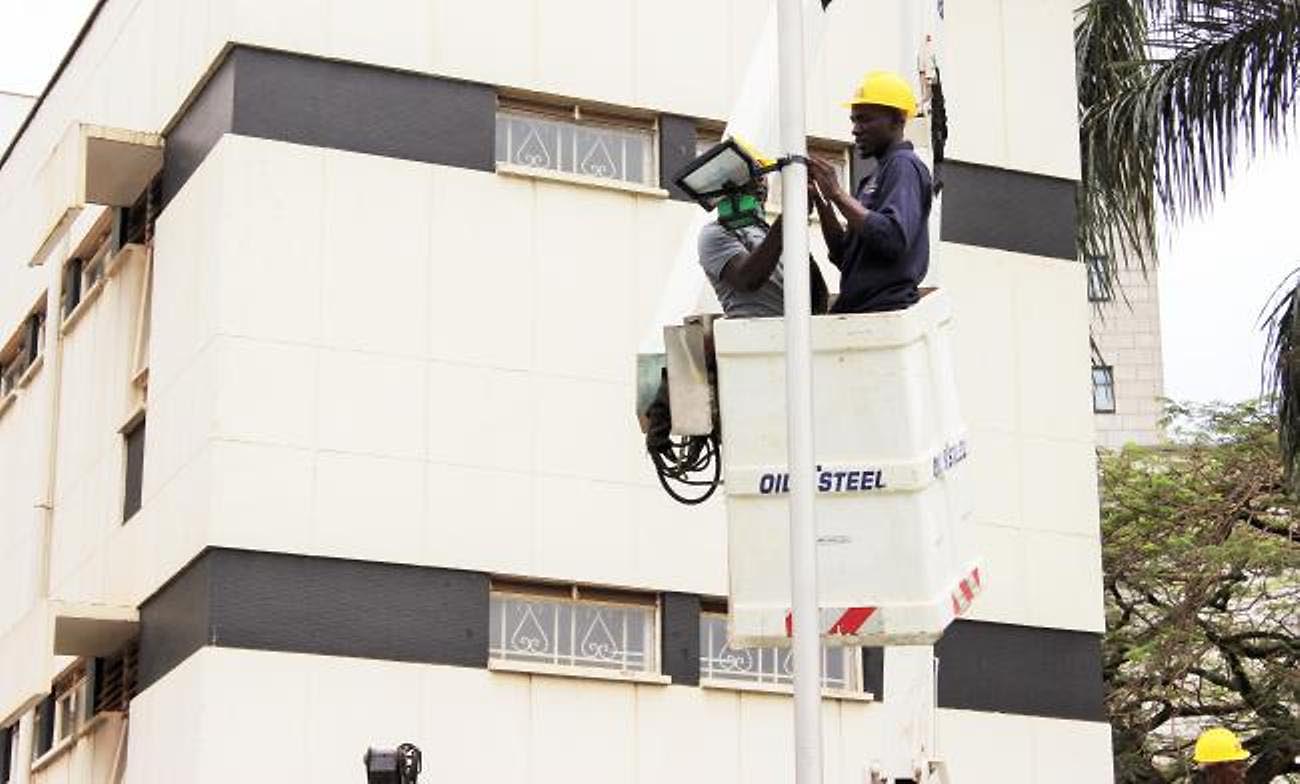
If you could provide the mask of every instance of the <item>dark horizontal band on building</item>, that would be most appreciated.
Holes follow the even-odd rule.
[[[209,646],[352,657],[480,668],[488,667],[490,576],[472,571],[217,548],[209,548],[141,605],[139,683],[145,689],[200,649]],[[1099,636],[1092,633],[959,620],[939,643],[939,707],[1096,721],[1104,721]],[[700,640],[701,596],[666,591],[660,595],[660,651],[662,672],[679,685],[700,684]],[[864,689],[880,697],[883,687],[881,650],[864,650]]]
[[[167,133],[163,188],[164,204],[177,193],[225,133],[485,171],[495,170],[496,86],[240,45],[232,48]],[[952,160],[943,163],[944,199],[941,234],[947,241],[1056,258],[1075,259],[1075,184],[1070,180]],[[695,157],[699,119],[663,113],[658,119],[658,179],[674,199],[688,198],[670,182],[672,175]],[[866,170],[855,157],[854,176]]]

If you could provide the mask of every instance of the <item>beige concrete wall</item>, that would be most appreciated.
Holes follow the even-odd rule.
[[[1120,269],[1115,298],[1111,302],[1097,303],[1091,322],[1092,336],[1104,361],[1113,366],[1116,412],[1098,413],[1095,417],[1098,445],[1117,450],[1127,443],[1148,445],[1160,442],[1164,436],[1159,421],[1164,409],[1161,400],[1164,394],[1157,271],[1153,270],[1146,276],[1137,268]]]

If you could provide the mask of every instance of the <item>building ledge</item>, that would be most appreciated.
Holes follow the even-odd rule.
[[[138,632],[139,621],[138,609],[129,606],[75,603],[51,601],[51,614],[53,618],[53,654],[60,655],[95,657],[113,655]]]
[[[657,685],[671,685],[671,677],[658,673],[609,670],[596,667],[587,667],[560,665],[543,662],[508,661],[489,659],[488,666],[489,671],[571,678],[586,679]]]
[[[707,689],[762,693],[776,695],[793,696],[793,687],[789,685],[772,683],[760,683],[747,681],[701,678],[700,686]],[[875,702],[875,695],[869,692],[861,692],[830,688],[822,688],[822,695],[823,699],[833,699],[843,701],[866,702]]]
[[[619,180],[587,176],[500,162],[495,166],[498,174],[529,179],[551,181],[559,183],[599,189],[626,192],[649,197],[665,199],[669,198],[669,192],[661,188]]]

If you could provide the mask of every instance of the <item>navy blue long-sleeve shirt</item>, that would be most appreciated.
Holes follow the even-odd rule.
[[[876,173],[864,179],[855,196],[868,211],[863,232],[847,230],[840,252],[831,254],[830,259],[841,271],[840,295],[830,312],[836,313],[859,313],[895,310],[910,306],[919,300],[918,286],[928,271],[929,253],[928,221],[933,195],[931,174],[909,142],[897,142],[881,155]]]

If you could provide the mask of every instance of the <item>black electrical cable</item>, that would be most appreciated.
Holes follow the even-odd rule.
[[[721,462],[716,435],[670,438],[648,451],[661,486],[674,500],[686,505],[697,505],[705,501],[713,495],[721,481]],[[705,487],[704,493],[697,495],[688,495],[678,491],[670,482],[685,487]],[[712,476],[705,478],[693,478],[693,475],[706,474],[712,468]]]

